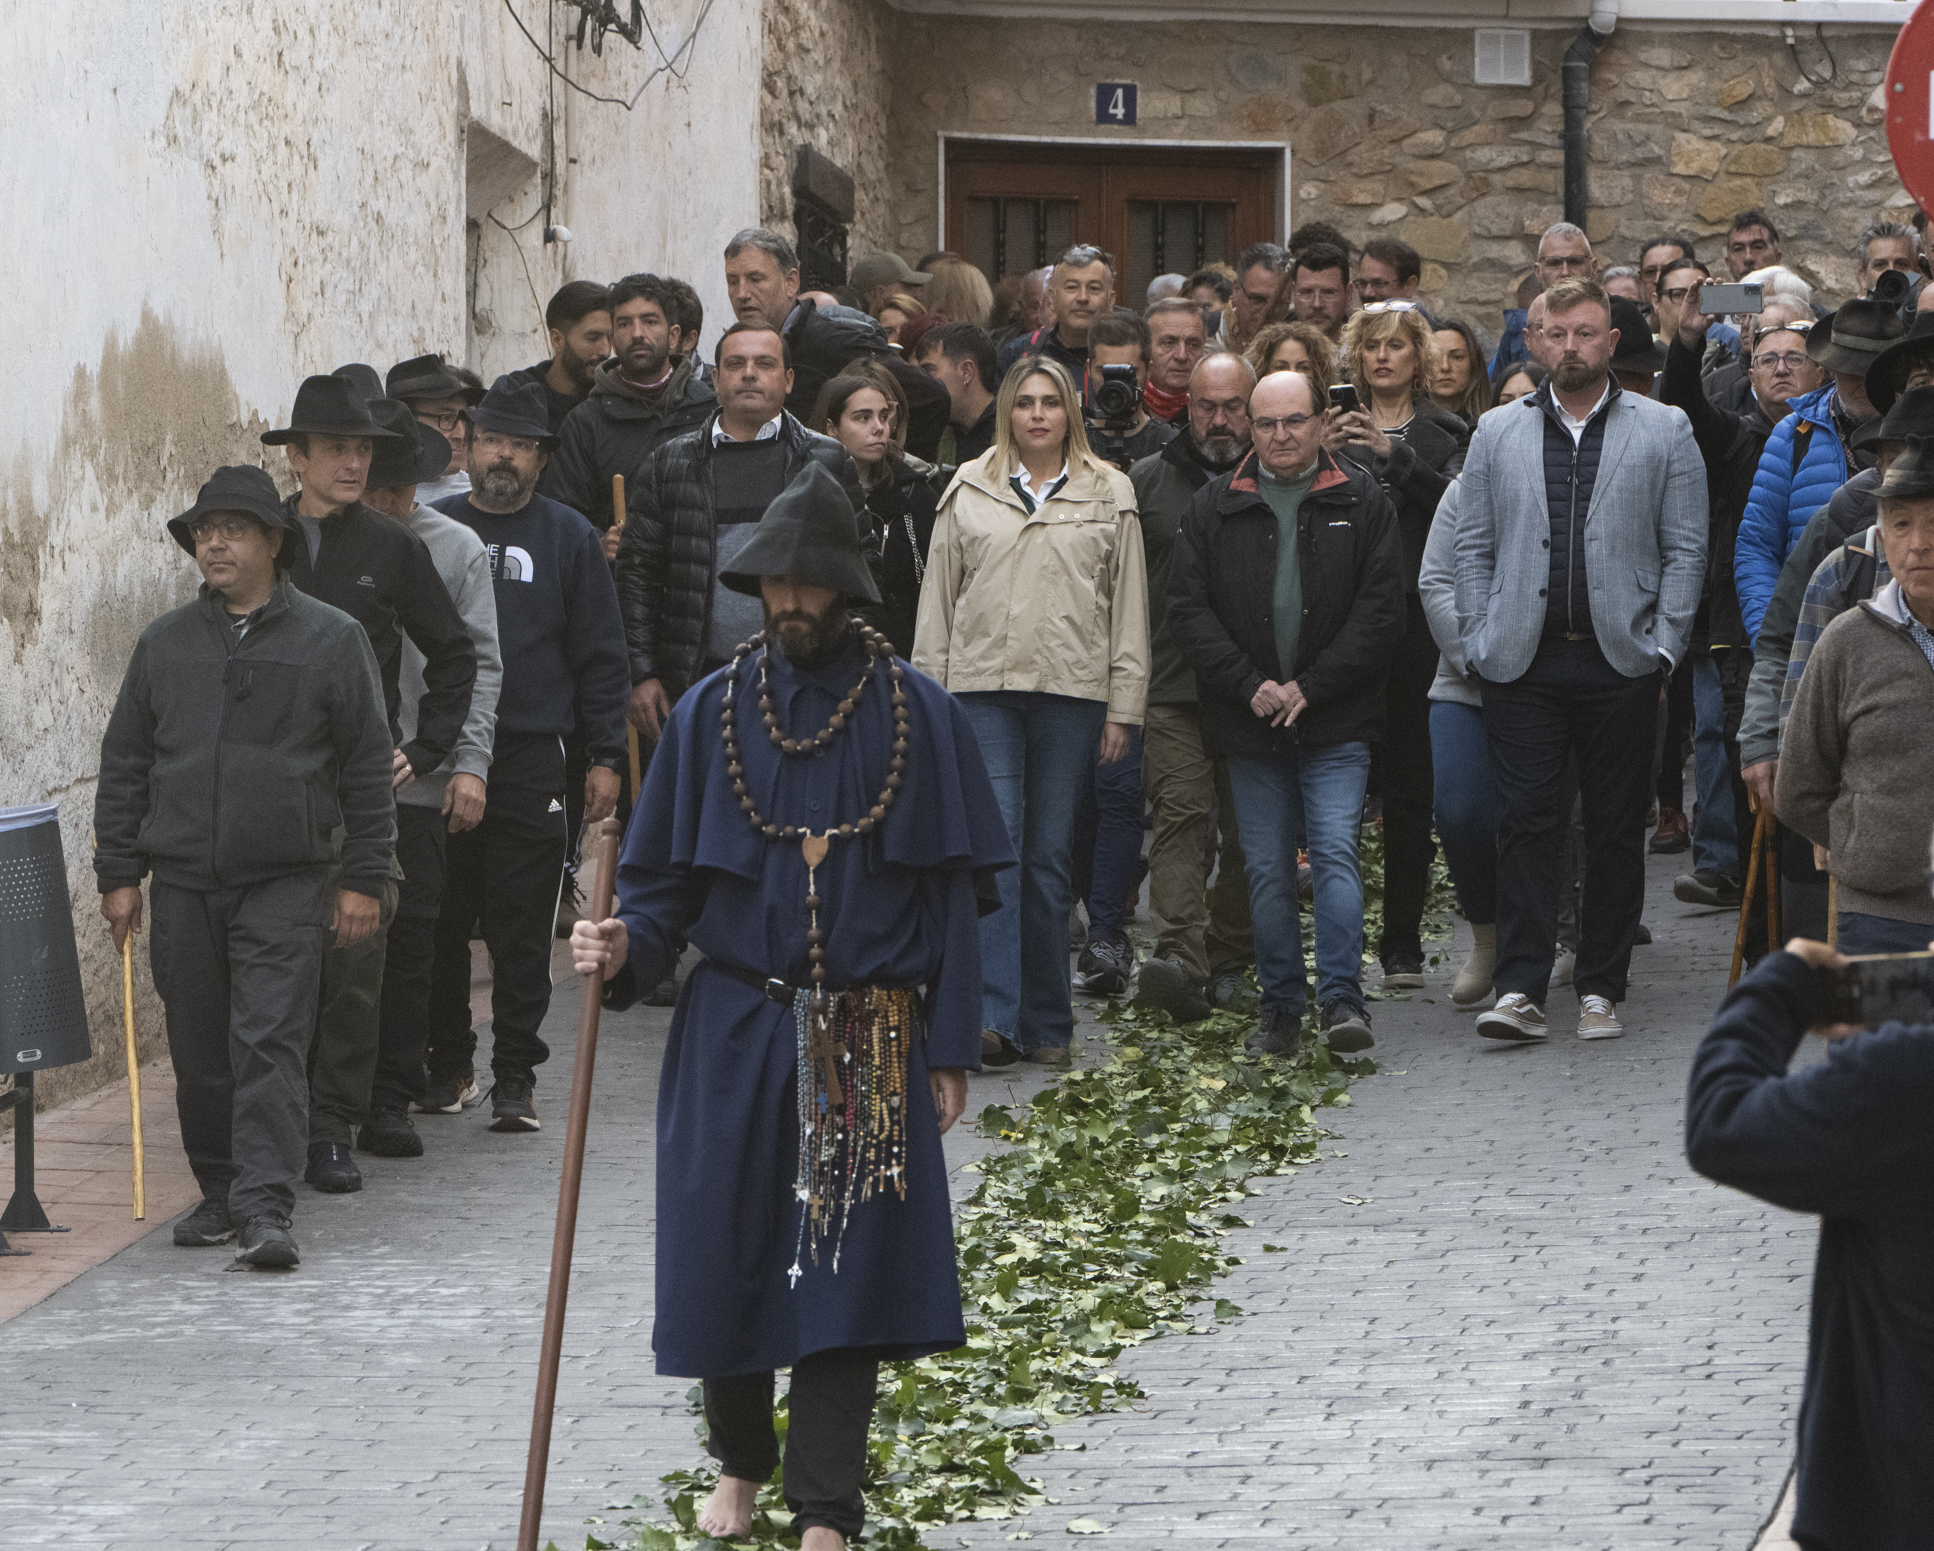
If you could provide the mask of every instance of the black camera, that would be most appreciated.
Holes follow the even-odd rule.
[[[1126,433],[1131,428],[1142,406],[1142,392],[1137,380],[1136,367],[1124,364],[1109,364],[1098,368],[1099,381],[1093,390],[1093,406],[1097,418],[1110,429]]]
[[[1934,953],[1917,953],[1853,957],[1844,967],[1817,967],[1815,974],[1813,1025],[1847,1024],[1876,1028],[1887,1022],[1934,1024]]]
[[[1878,275],[1867,295],[1868,299],[1906,314],[1913,311],[1915,304],[1918,276],[1906,271],[1888,270]]]

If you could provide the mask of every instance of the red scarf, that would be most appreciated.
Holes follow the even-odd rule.
[[[1151,380],[1144,386],[1142,398],[1145,408],[1150,415],[1165,422],[1173,421],[1188,405],[1188,396],[1186,392],[1170,392],[1159,387]]]

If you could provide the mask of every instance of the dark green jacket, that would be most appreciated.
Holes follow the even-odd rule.
[[[297,591],[285,576],[239,640],[219,594],[203,586],[200,598],[152,622],[137,642],[103,741],[95,810],[97,881],[102,892],[137,884],[150,869],[164,883],[204,891],[257,883],[332,861],[332,830],[343,824],[341,887],[378,898],[389,875],[396,830],[391,778],[393,748],[375,659],[365,632],[350,615]]]

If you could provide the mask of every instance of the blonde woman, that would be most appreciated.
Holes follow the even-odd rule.
[[[1085,437],[1077,389],[1065,368],[1049,358],[1023,357],[1003,381],[997,401],[994,446],[959,470],[938,510],[921,597],[912,663],[957,695],[973,727],[1021,864],[999,875],[1000,908],[981,921],[986,1056],[997,1065],[1014,1050],[1041,1065],[1068,1065],[1072,1030],[1067,933],[1073,817],[1096,764],[1121,760],[1144,716],[1149,656],[1144,556],[1133,489],[1127,477],[1094,456]]]
[[[1348,321],[1343,338],[1342,370],[1357,392],[1356,410],[1331,409],[1324,442],[1333,455],[1356,463],[1378,479],[1396,512],[1405,569],[1407,604],[1405,635],[1390,666],[1385,698],[1386,728],[1381,753],[1385,856],[1384,917],[1379,953],[1385,990],[1424,987],[1421,923],[1434,851],[1432,831],[1433,773],[1431,755],[1429,694],[1439,656],[1417,589],[1424,548],[1438,504],[1461,470],[1471,430],[1458,416],[1436,405],[1430,392],[1440,373],[1435,336],[1428,316],[1406,300],[1370,304]]]
[[[947,258],[934,261],[929,272],[934,277],[922,294],[927,310],[945,315],[948,320],[986,327],[993,310],[993,290],[979,267],[964,259]]]
[[[1330,386],[1338,380],[1336,348],[1321,330],[1308,323],[1283,322],[1267,325],[1259,331],[1244,354],[1259,379],[1277,371],[1299,371],[1311,381],[1318,406],[1326,405]]]

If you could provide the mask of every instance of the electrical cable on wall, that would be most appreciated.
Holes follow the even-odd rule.
[[[1837,78],[1837,61],[1825,37],[1823,24],[1815,22],[1816,40],[1826,56],[1828,67],[1827,75],[1819,78],[1811,74],[1801,60],[1798,52],[1796,35],[1792,25],[1784,24],[1782,28],[1785,42],[1796,68],[1803,79],[1816,88],[1832,84]]]
[[[647,88],[661,75],[670,74],[674,79],[683,81],[688,73],[695,44],[716,0],[705,0],[686,37],[670,55],[666,54],[647,18],[640,14],[644,27],[660,57],[662,63],[652,69],[629,99],[605,95],[592,91],[570,78],[558,65],[553,55],[534,36],[519,15],[511,0],[503,0],[504,6],[515,24],[555,78],[574,91],[594,101],[618,106],[627,111],[633,110]]]

